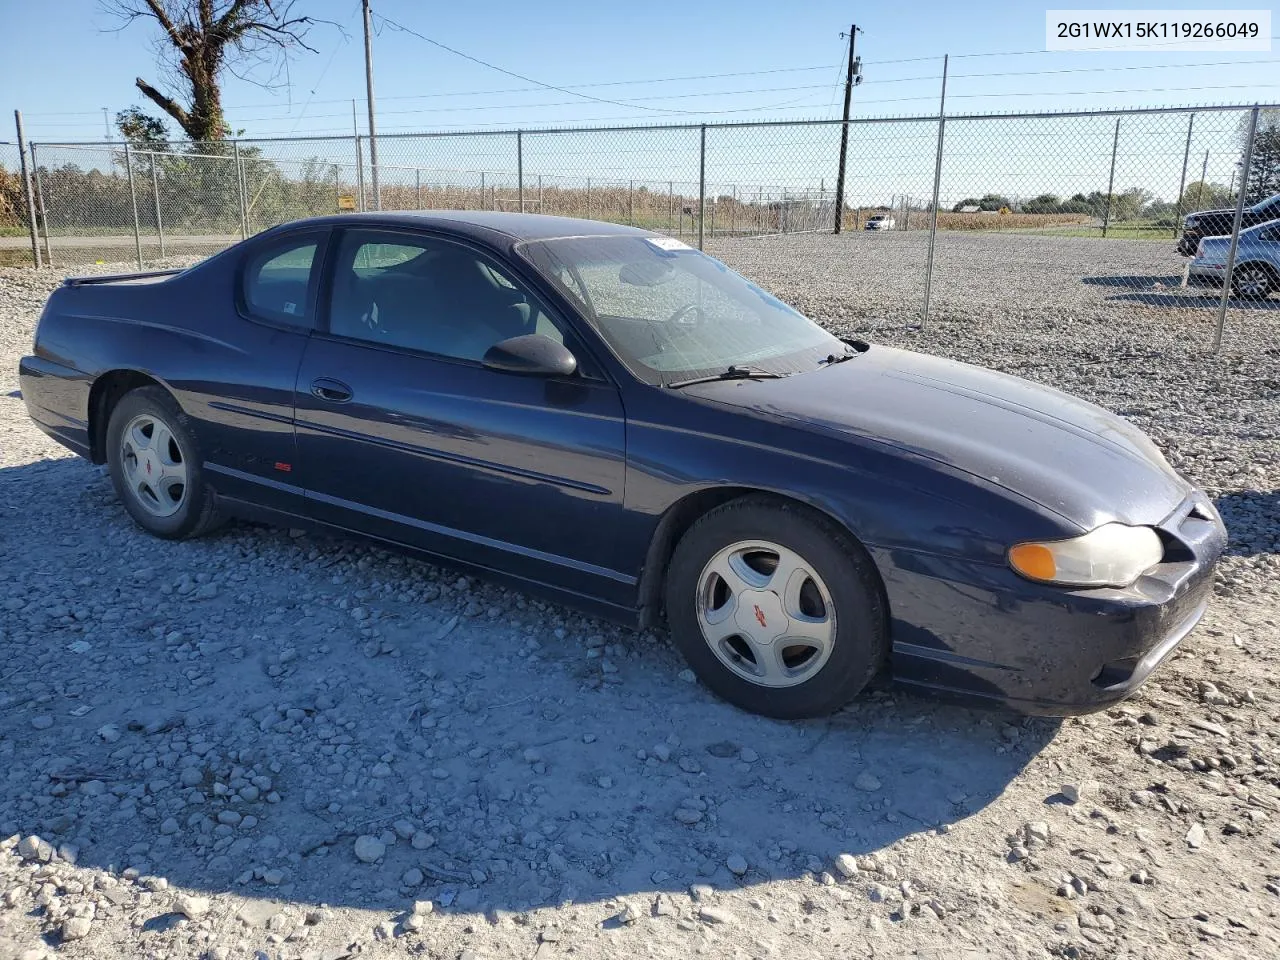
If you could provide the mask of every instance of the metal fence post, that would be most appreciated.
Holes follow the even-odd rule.
[[[1181,171],[1180,183],[1173,222],[1172,235],[1176,239],[1180,231],[1182,214],[1183,197],[1186,185],[1186,177],[1189,159],[1189,152],[1191,144],[1195,117],[1194,111],[1189,118],[1183,161]]]
[[[26,143],[24,138],[21,111],[16,109],[14,113],[19,152],[21,175],[28,213],[30,238],[34,269],[40,269],[42,265],[38,237],[35,209],[35,199],[27,163]]]
[[[944,151],[945,129],[945,102],[949,55],[945,55],[943,69],[933,187],[930,218],[930,229],[926,268],[924,302],[920,328],[922,332],[926,329],[930,313],[932,281],[936,241],[938,210],[940,202],[940,183]]]
[[[366,209],[362,136],[355,133],[354,137],[357,166],[356,172],[357,176],[358,210],[363,213]]]
[[[1232,288],[1234,266],[1236,258],[1250,171],[1260,109],[1257,105],[1252,108],[1241,171],[1241,186],[1236,202],[1232,231],[1223,284],[1223,291],[1219,307],[1213,349],[1215,356],[1220,350],[1224,332],[1227,307]]]
[[[585,210],[585,217],[590,220],[591,182],[589,175],[586,179]]]
[[[543,175],[539,174],[538,177],[538,197],[537,201],[539,214],[544,212],[543,203]]]
[[[1113,143],[1113,149],[1111,157],[1106,207],[1104,213],[1104,221],[1102,227],[1102,237],[1106,238],[1108,230],[1113,200],[1114,177],[1121,117],[1117,115]]]
[[[37,145],[33,142],[30,146],[31,162],[35,185],[37,217],[42,227],[43,238],[44,266],[53,266],[51,254],[48,215],[44,193],[40,166],[37,157]]]
[[[673,200],[673,181],[669,181],[668,186],[667,211],[666,221],[667,229],[670,229],[670,222],[672,218]]]
[[[519,212],[524,213],[524,194],[523,171],[523,134],[521,130],[517,130],[517,135],[516,139],[517,147],[517,172],[518,186],[517,190],[518,208]]]
[[[132,208],[136,258],[139,271],[143,270],[143,262],[140,238],[140,230],[135,182],[132,164],[132,153],[130,144],[126,141],[125,148],[125,163]]]
[[[160,258],[164,258],[167,254],[163,229],[159,189],[156,152],[149,152],[151,167],[151,176],[153,192],[154,211],[159,243]]]
[[[704,246],[704,229],[706,194],[706,181],[705,177],[706,163],[706,123],[700,125],[700,160],[699,183],[699,211],[698,234],[698,249],[702,250]]]
[[[634,225],[634,180],[629,181],[628,202],[628,225]]]
[[[485,203],[486,181],[486,175],[484,171],[480,171],[480,196],[477,209],[483,210]]]
[[[415,168],[415,197],[416,209],[422,210],[422,196],[421,173],[420,169]]]
[[[1207,167],[1210,153],[1209,149],[1206,149],[1202,164],[1202,171],[1198,187],[1196,207],[1202,206],[1203,202],[1203,196],[1205,184],[1205,180],[1207,176]]]
[[[248,234],[247,227],[247,210],[245,184],[239,142],[234,140],[233,145],[238,204],[238,210],[242,240],[247,238]]]

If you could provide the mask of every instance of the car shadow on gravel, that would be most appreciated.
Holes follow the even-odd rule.
[[[8,504],[0,560],[0,835],[37,836],[81,865],[124,875],[145,889],[163,876],[170,885],[245,898],[245,922],[265,926],[278,900],[397,911],[428,897],[442,910],[473,913],[682,890],[699,881],[730,889],[835,870],[839,854],[895,859],[894,846],[918,834],[945,831],[995,800],[1055,735],[1059,723],[951,707],[880,688],[824,721],[784,723],[742,713],[679,676],[683,666],[660,633],[621,630],[523,594],[351,542],[241,524],[186,544],[149,539],[129,522],[100,470],[68,458],[0,470],[0,500]]]
[[[1101,275],[1084,277],[1083,282],[1087,285],[1120,287],[1132,290],[1136,288],[1150,289],[1160,287],[1176,287],[1180,284],[1182,279],[1180,275],[1159,276],[1143,275]]]
[[[1275,535],[1267,536],[1267,531],[1275,531],[1280,515],[1280,490],[1263,491],[1249,490],[1241,490],[1220,494],[1214,502],[1228,530],[1228,555],[1239,556],[1252,556],[1275,553],[1279,545]],[[1257,534],[1253,539],[1245,539],[1243,531],[1251,531]]]
[[[1125,301],[1139,303],[1147,306],[1168,307],[1206,311],[1217,310],[1221,302],[1221,294],[1174,290],[1169,292],[1136,292],[1106,298],[1110,301]],[[1280,299],[1272,298],[1267,300],[1247,299],[1232,297],[1229,301],[1229,308],[1233,310],[1260,311],[1280,311]]]

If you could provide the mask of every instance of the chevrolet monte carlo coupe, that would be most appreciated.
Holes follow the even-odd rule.
[[[710,689],[745,709],[788,719],[841,708],[881,671],[920,689],[1056,716],[1091,711],[1133,693],[1203,615],[1226,533],[1211,501],[1174,471],[1144,433],[1100,408],[1043,386],[964,364],[834,336],[714,259],[673,239],[625,226],[528,214],[436,212],[354,214],[290,223],[265,232],[183,271],[68,280],[51,295],[20,373],[22,396],[37,425],[77,454],[107,466],[124,507],[147,532],[174,540],[200,535],[228,516],[337,529],[508,581],[635,626],[665,621],[685,658]]]

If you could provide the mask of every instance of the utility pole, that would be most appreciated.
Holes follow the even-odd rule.
[[[842,130],[836,187],[834,233],[840,234],[842,226],[847,147],[852,88],[862,81],[860,62],[855,57],[855,41],[859,28],[853,23],[849,32],[848,63],[844,97]]]
[[[365,60],[368,118],[368,128],[371,168],[371,180],[374,210],[381,210],[375,113],[372,49],[371,13],[369,0],[362,0],[364,33]]]
[[[104,141],[110,141],[111,135],[110,126],[107,107],[102,107],[104,122]]]

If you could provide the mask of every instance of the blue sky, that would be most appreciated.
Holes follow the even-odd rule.
[[[840,114],[845,42],[839,35],[856,18],[865,79],[854,95],[854,118],[936,115],[943,53],[951,54],[947,113],[966,113],[1280,101],[1280,53],[1045,52],[1045,6],[1002,0],[962,4],[948,0],[853,6],[820,0],[788,5],[760,0],[704,0],[695,4],[616,4],[564,0],[551,7],[504,1],[453,4],[376,0],[375,66],[382,182],[513,187],[516,165],[515,136],[398,138],[393,133],[595,125],[832,118]],[[157,113],[133,86],[135,75],[164,86],[153,52],[154,24],[141,21],[120,32],[97,0],[57,0],[58,11],[8,0],[4,24],[32,57],[0,59],[0,109],[22,108],[30,140],[43,143],[104,139],[103,115],[136,104]],[[272,92],[226,73],[223,96],[229,123],[250,138],[324,135],[330,142],[263,144],[261,150],[297,176],[313,158],[341,164],[342,176],[353,181],[352,99],[357,99],[357,126],[365,132],[363,54],[359,0],[298,0],[307,13],[341,25],[316,24],[309,39],[318,52],[294,57],[287,84]],[[1047,191],[1066,196],[1108,188],[1115,118],[1101,116],[1029,121],[954,121],[948,125],[941,198],[948,204],[989,191],[1023,198]],[[584,187],[586,181],[696,194],[699,134],[691,130],[525,136],[523,158],[529,185]],[[839,126],[716,129],[708,133],[709,192],[770,198],[832,189]],[[1117,150],[1115,190],[1141,186],[1164,200],[1177,195],[1185,154],[1191,181],[1205,168],[1210,180],[1228,184],[1239,156],[1241,114],[1199,112],[1188,151],[1186,115],[1125,118]],[[851,203],[882,204],[931,194],[937,126],[930,122],[857,125],[851,135],[846,195]],[[39,151],[42,165],[110,166],[112,152],[47,146]],[[529,79],[512,77],[432,45],[389,21]],[[14,139],[0,120],[0,140]]]
[[[1002,0],[854,5],[815,0],[789,5],[761,0],[709,0],[681,5],[619,4],[566,0],[551,6],[505,1],[448,4],[379,0],[374,11],[467,53],[545,83],[578,88],[579,93],[624,104],[599,103],[516,80],[384,26],[374,44],[380,131],[607,122],[643,122],[831,117],[839,111],[844,41],[837,35],[855,18],[866,81],[854,92],[857,115],[917,114],[935,111],[942,53],[953,54],[948,96],[951,112],[1280,100],[1280,47],[1274,53],[1027,53],[1044,47],[1044,5]],[[133,86],[134,76],[158,81],[152,50],[153,25],[140,22],[119,33],[96,0],[60,0],[55,4],[6,3],[5,30],[32,55],[0,59],[0,108],[22,108],[32,140],[102,139],[102,111],[147,104]],[[351,98],[364,96],[358,0],[305,0],[306,12],[341,23],[346,32],[321,24],[310,35],[318,54],[300,54],[290,67],[291,86],[272,93],[227,75],[224,95],[229,121],[251,137],[350,132]],[[666,79],[751,71],[779,72],[695,80]],[[1212,4],[1164,1],[1163,7],[1204,8]],[[13,139],[6,121],[0,138]]]

